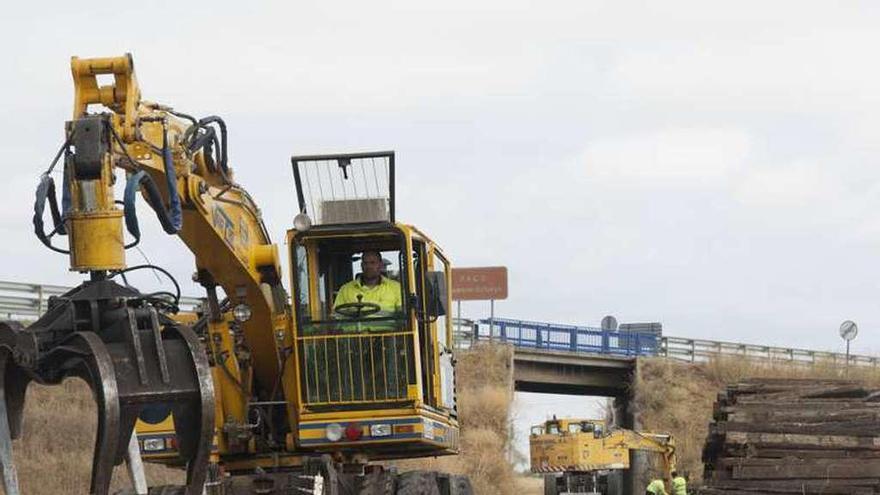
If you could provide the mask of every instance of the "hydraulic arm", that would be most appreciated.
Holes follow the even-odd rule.
[[[134,423],[146,411],[172,411],[181,459],[187,466],[187,493],[202,493],[216,425],[231,433],[218,439],[227,450],[244,449],[235,433],[248,428],[247,401],[252,397],[271,399],[295,392],[278,378],[290,366],[291,341],[284,316],[285,310],[276,245],[272,244],[260,218],[260,212],[246,191],[236,184],[228,161],[226,125],[215,116],[198,119],[142,100],[131,56],[71,60],[75,92],[73,119],[66,126],[64,144],[38,185],[33,224],[38,239],[50,249],[69,255],[70,270],[88,274],[87,282],[51,302],[47,313],[27,328],[11,323],[0,324],[0,383],[4,397],[0,402],[0,457],[6,494],[19,494],[12,458],[11,439],[19,436],[27,383],[57,384],[69,377],[80,377],[90,384],[98,405],[99,420],[90,493],[108,494],[112,468],[126,457]],[[125,273],[145,266],[126,267],[125,250],[139,243],[141,234],[134,202],[142,194],[166,233],[178,235],[196,256],[196,279],[208,290],[206,316],[190,328],[173,320],[181,291],[144,294],[126,284]],[[230,322],[231,307],[247,309],[247,320]],[[55,169],[60,169],[61,202],[56,197]],[[53,243],[57,236],[69,236],[68,248]],[[114,194],[119,179],[126,181],[121,199]],[[50,209],[51,230],[43,223],[46,204]],[[113,84],[100,85],[101,75],[112,76]],[[103,113],[89,113],[95,104],[104,106]],[[227,295],[220,302],[217,287]],[[250,359],[253,352],[265,359]],[[288,420],[296,413],[291,406]]]

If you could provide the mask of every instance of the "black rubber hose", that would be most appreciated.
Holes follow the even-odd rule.
[[[203,150],[206,163],[209,171],[213,172],[217,169],[215,165],[221,160],[219,155],[220,149],[219,142],[214,127],[204,127],[204,132],[200,133],[196,132],[188,143],[188,148],[191,153],[199,149]],[[216,150],[218,156],[214,156]]]
[[[136,240],[140,239],[139,223],[136,212],[136,193],[143,188],[147,202],[155,212],[164,231],[169,234],[174,234],[178,232],[173,223],[168,210],[164,207],[159,189],[154,180],[142,169],[129,177],[124,192],[124,219],[127,230]]]
[[[189,121],[194,125],[198,125],[198,120],[193,117],[187,114],[180,112],[172,110],[168,110],[169,113],[180,118],[182,118]]]
[[[204,127],[204,132],[200,133],[196,132],[193,136],[188,143],[188,148],[191,153],[203,147],[211,141],[215,137],[216,131],[211,127]]]
[[[199,120],[199,125],[204,126],[215,123],[219,126],[220,130],[221,151],[220,154],[220,165],[221,169],[225,174],[228,170],[228,151],[227,130],[225,122],[218,116],[208,116]]]
[[[50,207],[50,213],[53,221],[54,229],[52,234],[56,233],[65,234],[63,219],[59,210],[57,201],[54,181],[52,177],[47,174],[43,174],[36,190],[35,198],[33,219],[34,231],[37,237],[45,246],[54,251],[65,254],[69,254],[69,250],[59,248],[52,245],[49,238],[51,234],[46,234],[43,218],[46,203],[48,202]]]
[[[171,273],[161,267],[149,264],[142,265],[137,265],[113,272],[109,275],[108,280],[118,275],[122,275],[137,270],[150,269],[158,271],[164,274],[171,281],[175,288],[174,298],[175,302],[175,306],[178,306],[181,296],[181,290],[177,281]],[[150,296],[148,293],[145,297]]]

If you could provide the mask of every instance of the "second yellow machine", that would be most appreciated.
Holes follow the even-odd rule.
[[[55,384],[74,376],[84,378],[93,389],[100,414],[90,493],[107,495],[113,466],[128,460],[136,493],[146,493],[139,460],[186,467],[186,486],[150,488],[150,493],[230,495],[251,494],[470,494],[468,478],[424,471],[399,474],[376,461],[457,454],[458,431],[449,309],[451,265],[437,244],[417,228],[396,222],[393,152],[293,157],[292,166],[299,211],[286,237],[284,254],[272,243],[255,201],[236,181],[228,156],[227,127],[219,116],[197,118],[142,99],[130,55],[115,58],[71,59],[75,93],[73,119],[66,124],[64,143],[38,186],[33,223],[38,239],[50,249],[69,255],[69,269],[89,275],[82,285],[51,301],[48,313],[26,328],[10,322],[0,324],[0,357],[3,397],[0,407],[0,458],[6,495],[18,495],[11,440],[19,436],[27,383]],[[139,269],[162,270],[150,265],[126,266],[125,250],[139,243],[141,232],[134,204],[143,195],[165,232],[179,236],[195,258],[195,281],[205,288],[205,303],[194,315],[179,313],[180,288],[146,294],[128,285],[126,274]],[[282,286],[281,256],[289,258],[291,294]],[[56,176],[60,182],[60,204],[56,196]],[[56,243],[65,234],[70,243]]]
[[[584,419],[558,419],[554,418],[532,428],[529,436],[531,472],[544,474],[544,495],[595,495],[608,493],[607,476],[611,472],[629,470],[631,465],[630,455],[633,450],[658,453],[662,478],[671,480],[671,474],[675,467],[675,446],[671,435],[644,433],[623,429],[608,429],[605,421]]]

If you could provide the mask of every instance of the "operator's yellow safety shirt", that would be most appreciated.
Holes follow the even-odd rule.
[[[380,276],[380,282],[376,285],[371,287],[362,284],[360,275],[358,277],[342,286],[339,291],[334,302],[334,307],[344,304],[359,302],[358,295],[362,296],[360,302],[377,304],[381,307],[381,312],[369,316],[375,317],[386,316],[400,311],[402,307],[401,294],[401,287],[400,283],[384,276]]]
[[[687,489],[686,487],[687,483],[684,477],[678,476],[672,480],[672,495],[687,495]]]
[[[667,495],[665,490],[665,486],[663,481],[659,479],[654,479],[656,480],[651,481],[647,487],[645,492],[655,495]]]

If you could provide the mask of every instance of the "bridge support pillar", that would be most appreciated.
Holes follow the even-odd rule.
[[[634,429],[635,425],[635,420],[633,412],[630,406],[630,396],[626,393],[622,392],[611,400],[611,424],[616,428]],[[634,483],[631,471],[623,472],[618,471],[610,474],[608,478],[609,495],[617,495],[638,494],[642,492],[633,489],[637,488]]]
[[[609,479],[609,495],[638,494],[643,493],[647,483],[648,472],[651,467],[649,453],[633,451],[630,454],[630,470],[617,474]],[[632,406],[632,399],[628,392],[615,397],[612,404],[613,423],[616,427],[639,431],[643,428],[636,412]]]
[[[630,469],[624,473],[623,479],[624,493],[643,494],[649,481],[652,465],[652,454],[639,451],[630,451]],[[638,413],[632,405],[633,395],[633,390],[631,386],[624,397],[614,400],[620,403],[619,412],[622,422],[621,426],[634,431],[640,431],[644,429]],[[637,382],[636,377],[640,360],[637,359],[629,381],[634,386]]]

